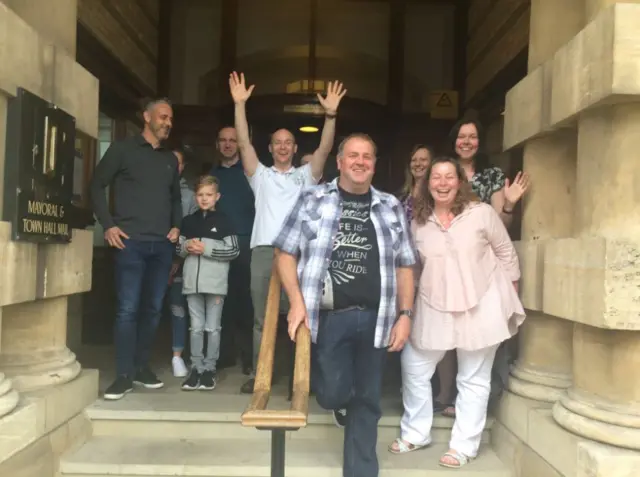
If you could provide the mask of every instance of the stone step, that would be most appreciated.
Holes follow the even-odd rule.
[[[78,477],[97,477],[118,476],[123,477],[164,476],[235,477],[270,476],[270,446],[269,433],[263,431],[265,437],[248,439],[164,438],[146,438],[106,436],[94,437],[78,451],[62,458],[59,471],[61,476]],[[287,441],[286,477],[342,477],[342,439],[294,439]],[[437,462],[442,453],[446,451],[446,444],[435,444],[429,448],[402,455],[393,455],[387,451],[388,442],[380,440],[378,447],[380,466],[380,477],[398,476],[409,477],[445,477],[451,475],[451,470],[439,467]],[[478,458],[456,472],[456,477],[513,477],[508,469],[489,447],[483,447]]]
[[[124,435],[129,437],[144,438],[150,436],[170,436],[177,439],[204,438],[246,439],[259,438],[265,432],[250,428],[245,428],[240,425],[241,414],[248,401],[248,397],[231,394],[199,392],[183,393],[178,394],[137,392],[128,395],[120,402],[98,400],[85,411],[92,422],[94,436],[115,437]],[[290,439],[341,439],[342,431],[334,425],[331,414],[320,408],[312,397],[309,403],[309,419],[307,428],[287,434]],[[401,402],[399,398],[386,398],[382,400],[383,415],[379,424],[379,436],[381,440],[390,441],[398,436],[401,413]],[[453,420],[442,416],[435,416],[431,439],[437,443],[446,443],[449,439]],[[270,400],[269,409],[286,409],[290,404],[281,396],[276,395]],[[489,433],[493,419],[489,419],[483,437],[483,442],[489,442]]]

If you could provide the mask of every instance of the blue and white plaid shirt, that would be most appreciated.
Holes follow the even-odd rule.
[[[312,340],[316,343],[323,282],[329,266],[335,237],[338,230],[342,209],[341,197],[335,180],[329,183],[304,189],[284,222],[283,226],[273,245],[284,252],[299,257],[297,269],[300,286],[307,310]],[[380,259],[380,298],[374,346],[378,348],[388,347],[391,330],[397,318],[397,292],[396,267],[412,267],[417,260],[404,210],[400,202],[394,196],[379,191],[371,187],[371,212],[370,216],[376,232]]]

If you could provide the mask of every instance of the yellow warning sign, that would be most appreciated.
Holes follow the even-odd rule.
[[[454,90],[438,90],[436,91],[431,91],[430,96],[430,114],[433,119],[457,119],[459,106],[458,103],[458,92]]]

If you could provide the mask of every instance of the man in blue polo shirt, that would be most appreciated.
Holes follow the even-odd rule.
[[[219,179],[221,196],[215,207],[224,213],[230,219],[237,234],[240,250],[239,256],[231,262],[229,274],[229,289],[223,311],[220,362],[223,365],[235,364],[236,353],[239,348],[243,372],[248,375],[252,369],[252,357],[253,309],[250,288],[251,273],[250,269],[251,255],[250,243],[255,213],[254,194],[245,175],[238,151],[236,132],[235,127],[223,127],[218,133],[216,146],[220,154],[220,164],[212,169],[211,174]]]

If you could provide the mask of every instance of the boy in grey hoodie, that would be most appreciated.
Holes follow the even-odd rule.
[[[183,293],[187,299],[191,324],[190,335],[192,370],[182,386],[185,391],[198,389],[213,390],[216,384],[216,365],[220,350],[221,319],[224,299],[227,294],[229,262],[238,256],[239,250],[237,239],[230,222],[225,215],[215,210],[216,203],[220,196],[217,178],[210,176],[203,176],[196,185],[195,192],[199,210],[183,219],[178,248],[179,255],[185,258],[183,269]],[[204,337],[207,333],[207,353],[204,357]]]

